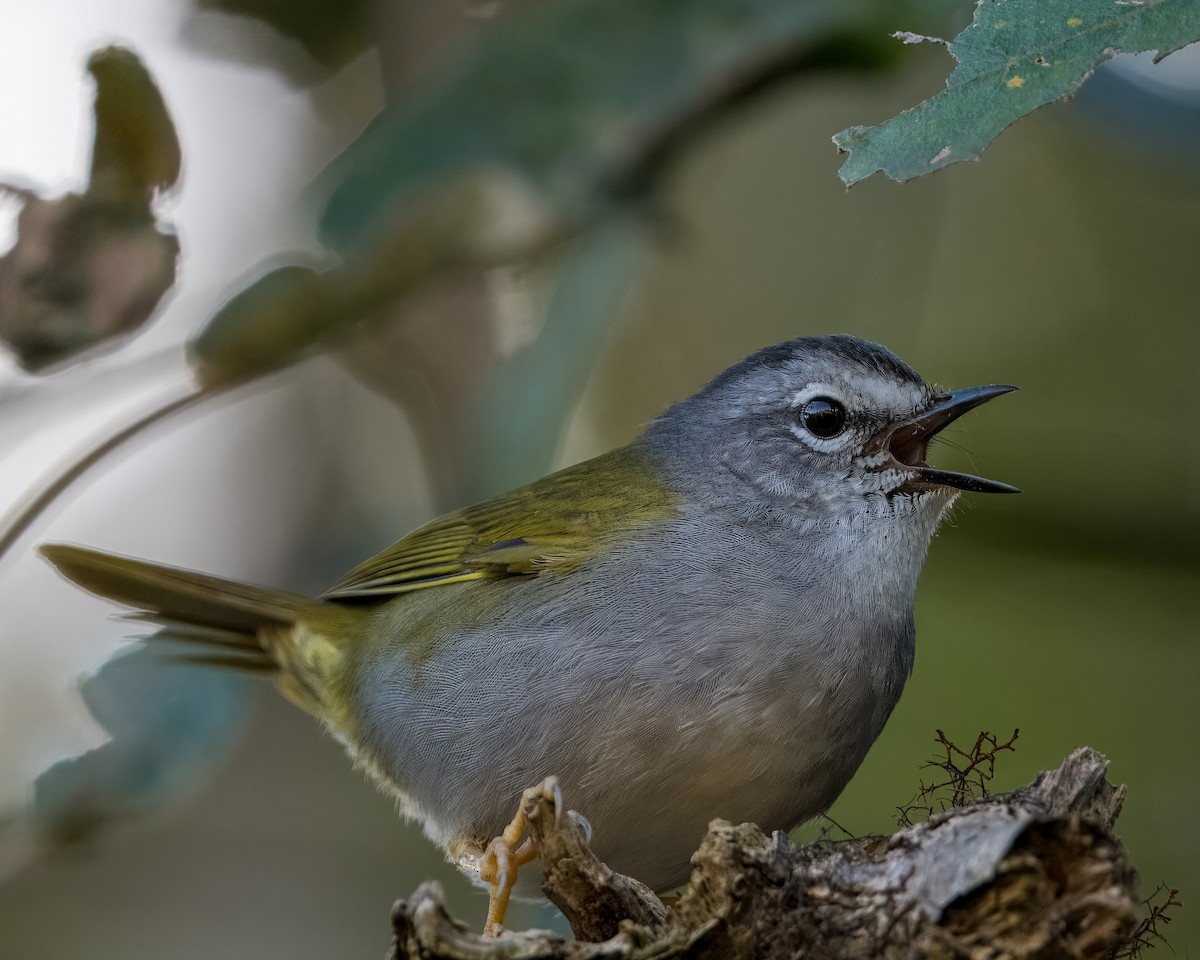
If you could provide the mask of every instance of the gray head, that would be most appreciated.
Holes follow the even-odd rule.
[[[651,448],[660,452],[677,482],[740,504],[754,512],[782,510],[811,520],[850,521],[863,517],[923,513],[939,516],[962,489],[983,492],[1016,492],[1014,487],[977,477],[930,468],[924,460],[929,442],[942,427],[979,404],[1016,388],[992,385],[946,392],[926,383],[916,372],[884,347],[846,335],[795,339],[763,349],[719,375],[695,395],[671,407],[645,434]]]

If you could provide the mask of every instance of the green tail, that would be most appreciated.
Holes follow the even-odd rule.
[[[162,629],[153,637],[189,641],[206,651],[188,660],[254,671],[276,673],[281,691],[300,707],[331,720],[327,694],[341,671],[345,641],[354,635],[353,624],[361,615],[358,611],[283,590],[267,588],[67,544],[44,544],[38,549],[67,578],[91,593],[139,610],[133,617],[157,623]]]

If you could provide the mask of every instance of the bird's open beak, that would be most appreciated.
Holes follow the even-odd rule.
[[[889,451],[897,461],[913,470],[910,482],[915,485],[942,485],[973,492],[992,493],[1019,493],[1019,489],[1008,484],[967,474],[931,468],[925,462],[925,455],[930,440],[947,425],[974,408],[994,398],[1018,389],[1008,385],[990,385],[962,389],[938,395],[929,409],[897,425],[890,434],[887,443]]]

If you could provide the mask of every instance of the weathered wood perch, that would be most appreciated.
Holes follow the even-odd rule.
[[[1133,871],[1112,832],[1126,789],[1106,782],[1107,759],[1091,748],[1081,748],[1034,782],[1009,794],[954,808],[884,839],[794,846],[782,832],[767,838],[755,825],[714,821],[693,860],[693,876],[678,902],[669,910],[641,883],[613,872],[592,854],[580,825],[565,815],[556,824],[551,803],[538,799],[527,806],[532,832],[540,840],[545,894],[564,912],[578,940],[569,941],[540,930],[487,939],[469,932],[446,914],[439,885],[428,882],[394,908],[393,960],[493,960],[583,960],[587,958],[674,958],[736,960],[740,958],[1100,958],[1121,943],[1135,924]]]

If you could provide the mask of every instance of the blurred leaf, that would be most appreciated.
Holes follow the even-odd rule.
[[[179,245],[176,237],[159,229],[152,208],[154,195],[176,184],[180,169],[180,149],[174,127],[158,89],[137,55],[112,45],[94,53],[87,64],[96,82],[94,142],[90,183],[84,195],[69,194],[57,200],[44,200],[31,190],[7,190],[22,201],[16,243],[0,261],[0,340],[8,345],[23,368],[34,373],[69,359],[96,345],[138,328],[153,314],[161,298],[174,284]]]
[[[279,33],[300,43],[311,57],[326,68],[337,69],[349,63],[369,46],[369,30],[366,25],[366,15],[370,6],[363,0],[306,0],[300,4],[293,0],[194,0],[198,9],[249,17],[262,21]]]
[[[179,245],[175,236],[161,232],[146,207],[73,194],[49,202],[31,194],[22,194],[24,205],[17,220],[17,242],[0,261],[0,337],[24,369],[33,373],[71,359],[89,348],[139,328],[154,312],[161,298],[173,286]]]
[[[289,265],[273,269],[236,294],[220,308],[189,347],[189,355],[201,382],[207,386],[217,386],[261,376],[292,362],[341,317],[335,306],[336,282],[333,274],[322,274],[307,266]]]
[[[732,105],[783,75],[812,65],[809,56],[830,67],[830,41],[857,29],[877,29],[878,5],[782,0],[556,0],[497,23],[470,51],[409,101],[387,110],[335,165],[330,180],[335,186],[323,214],[322,237],[329,246],[345,251],[369,243],[425,183],[481,166],[510,170],[547,198],[560,220],[574,222],[588,218],[613,199],[645,186],[661,160]]]
[[[839,174],[849,186],[879,171],[896,180],[912,179],[958,161],[974,159],[1011,123],[1041,106],[1071,95],[1096,67],[1119,52],[1159,51],[1158,59],[1200,38],[1200,5],[1193,0],[983,0],[976,7],[974,22],[947,46],[958,63],[943,92],[877,127],[851,127],[832,138],[841,151],[851,152]],[[898,35],[907,42],[931,39],[908,34]]]
[[[81,684],[81,694],[91,714],[111,736],[111,740],[97,748],[51,766],[35,783],[33,818],[41,833],[60,843],[81,842],[114,821],[149,812],[200,783],[215,764],[224,759],[247,718],[251,704],[249,679],[222,671],[200,669],[186,661],[173,660],[143,645],[117,654]]]
[[[295,362],[327,336],[342,332],[448,269],[506,261],[553,239],[545,213],[519,181],[483,170],[426,192],[378,242],[343,268],[320,272],[304,266],[284,266],[271,271],[237,294],[220,309],[188,347],[199,378],[206,387],[223,386],[261,376]]]
[[[715,117],[785,74],[846,63],[861,68],[878,57],[873,37],[878,9],[870,3],[796,3],[791,0],[565,0],[526,7],[494,25],[461,61],[451,64],[409,102],[388,110],[335,164],[321,231],[327,244],[349,254],[344,269],[302,281],[298,275],[262,280],[227,304],[191,347],[204,383],[225,384],[266,373],[296,360],[319,340],[378,311],[452,268],[473,269],[529,259],[564,237],[576,234],[620,200],[644,193],[668,158]],[[902,10],[942,4],[916,0]]]
[[[461,472],[460,499],[471,502],[535,479],[551,467],[567,422],[588,382],[588,375],[621,304],[625,300],[645,248],[646,232],[628,218],[613,220],[584,235],[555,277],[554,287],[537,336],[510,357],[497,361],[480,395],[485,399],[465,428],[469,431],[468,460]]]
[[[94,108],[95,126],[89,195],[148,204],[156,191],[163,191],[175,185],[180,174],[181,150],[172,120],[155,82],[136,54],[122,47],[110,46],[93,53],[88,62],[88,69],[97,83]]]

